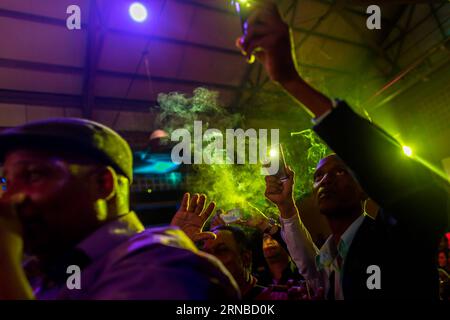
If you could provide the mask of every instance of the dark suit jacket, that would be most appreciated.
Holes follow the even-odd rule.
[[[319,136],[328,144],[353,172],[367,194],[379,204],[382,209],[376,220],[366,218],[354,238],[346,259],[343,272],[343,290],[345,299],[386,298],[415,298],[438,299],[438,277],[436,261],[438,240],[446,230],[448,218],[448,180],[440,177],[414,157],[410,158],[403,154],[401,145],[381,129],[356,114],[345,103],[341,102],[332,112],[313,128]],[[369,290],[366,284],[368,278],[367,269],[369,265],[378,265],[381,270],[381,290]]]

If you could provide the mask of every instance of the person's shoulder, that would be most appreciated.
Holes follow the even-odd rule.
[[[198,251],[194,244],[190,239],[183,231],[176,227],[164,226],[162,227],[155,227],[146,229],[133,237],[129,239],[128,243],[133,251],[138,250],[144,248],[162,244],[168,247],[188,250],[193,252]]]
[[[378,216],[375,220],[371,215],[365,215],[362,222],[359,227],[356,231],[353,239],[350,246],[348,255],[351,257],[354,256],[355,251],[359,253],[355,256],[361,256],[361,252],[367,253],[376,248],[380,245],[380,241],[385,235],[386,228],[384,224],[378,221]]]
[[[148,228],[140,233],[135,235],[106,254],[99,277],[99,282],[102,278],[114,278],[118,282],[131,277],[139,279],[138,287],[143,286],[147,287],[145,293],[151,292],[152,296],[175,299],[216,299],[229,298],[234,299],[238,298],[237,286],[230,274],[216,258],[198,250],[189,238],[179,228],[166,227]],[[171,288],[162,288],[166,286]]]
[[[112,265],[123,260],[136,260],[137,264],[142,260],[147,266],[154,265],[168,268],[189,270],[216,277],[233,279],[229,272],[217,258],[198,249],[190,239],[183,231],[176,227],[157,227],[147,229],[133,237],[114,250],[111,255],[113,258]]]
[[[135,260],[144,259],[147,261],[154,256],[158,258],[151,261],[161,263],[179,259],[196,258],[201,256],[194,244],[184,232],[175,227],[155,227],[146,229],[130,238],[116,247],[108,253],[109,264],[115,264],[123,260]]]

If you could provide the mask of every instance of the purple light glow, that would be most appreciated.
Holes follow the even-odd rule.
[[[141,3],[137,2],[135,2],[131,4],[129,8],[129,13],[132,19],[137,22],[141,23],[145,21],[147,19],[148,15],[146,7]]]

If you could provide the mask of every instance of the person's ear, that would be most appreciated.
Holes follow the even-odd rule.
[[[108,166],[109,167],[104,167],[99,170],[97,176],[97,180],[98,192],[99,198],[106,200],[110,199],[115,195],[116,189],[117,177],[118,179],[116,172],[112,168]]]

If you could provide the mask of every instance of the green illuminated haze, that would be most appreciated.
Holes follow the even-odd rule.
[[[192,193],[205,193],[210,200],[214,200],[219,208],[226,210],[239,206],[247,213],[252,212],[249,203],[269,215],[275,214],[275,207],[267,201],[264,196],[265,185],[264,178],[260,173],[260,165],[248,164],[239,165],[215,164],[195,164],[191,165],[195,178],[189,180],[188,191]],[[195,120],[203,120],[203,130],[214,128],[220,130],[225,138],[225,129],[241,128],[245,130],[251,128],[242,113],[231,112],[220,104],[218,93],[204,88],[196,88],[191,96],[175,92],[166,94],[161,92],[158,96],[158,104],[161,110],[156,121],[157,126],[167,131],[170,135],[174,129],[184,128],[190,131],[193,138],[193,125]],[[328,151],[311,130],[306,130],[292,135],[280,128],[280,141],[283,145],[287,163],[296,173],[296,181],[295,192],[297,197],[302,197],[310,193],[312,182],[312,174],[317,163]],[[203,149],[207,148],[208,142],[203,142]],[[260,126],[254,129],[264,128]]]

